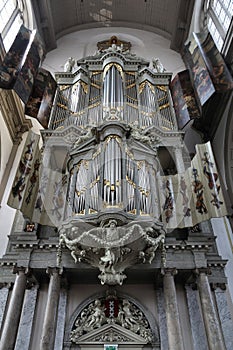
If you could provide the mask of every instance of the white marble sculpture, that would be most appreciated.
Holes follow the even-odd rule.
[[[75,59],[73,57],[69,57],[67,61],[64,65],[64,72],[72,72],[73,68],[75,64]]]
[[[159,58],[152,58],[152,66],[154,71],[158,73],[162,73],[166,70],[165,69]]]
[[[63,228],[60,232],[60,247],[65,246],[71,251],[71,255],[75,263],[83,261],[99,268],[100,272],[99,278],[102,284],[114,285],[118,284],[121,285],[126,277],[124,273],[125,268],[129,267],[137,261],[143,263],[151,263],[155,257],[157,249],[163,247],[165,236],[165,231],[162,224],[157,222],[153,224],[144,224],[145,227],[137,223],[132,223],[121,226],[117,226],[117,221],[113,219],[109,219],[107,223],[86,231],[77,227],[72,227],[70,231]],[[74,237],[72,239],[68,237]]]

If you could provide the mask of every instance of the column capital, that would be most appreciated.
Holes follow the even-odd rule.
[[[29,276],[31,273],[31,269],[27,267],[19,266],[17,266],[17,265],[13,267],[13,274],[26,274],[24,275]]]
[[[174,152],[177,151],[183,150],[184,149],[184,145],[182,144],[178,144],[176,145],[172,145],[171,148]]]
[[[214,291],[218,289],[222,289],[220,290],[224,291],[226,290],[226,283],[210,283],[211,290]]]
[[[10,290],[12,289],[13,285],[13,283],[11,282],[0,282],[0,289],[6,288]]]
[[[208,267],[205,267],[201,268],[196,268],[193,272],[196,277],[200,276],[200,274],[211,275],[212,273],[210,268]]]
[[[55,274],[62,275],[63,273],[63,268],[57,267],[47,267],[46,272],[50,277]]]
[[[178,274],[178,270],[175,268],[163,268],[162,270],[161,268],[161,273],[163,276],[168,275],[176,276],[174,275]]]

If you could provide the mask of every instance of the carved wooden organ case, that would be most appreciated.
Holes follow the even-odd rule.
[[[53,169],[61,173],[62,181],[64,185],[62,191],[63,199],[52,213],[59,229],[61,248],[66,245],[75,261],[83,261],[99,268],[101,272],[101,283],[121,284],[125,277],[122,270],[136,262],[152,262],[157,248],[161,248],[164,242],[165,232],[161,217],[161,206],[159,196],[159,176],[169,171],[176,172],[176,161],[173,156],[173,147],[182,142],[182,134],[178,131],[168,85],[172,74],[165,71],[159,72],[149,68],[149,62],[132,54],[127,50],[115,50],[110,48],[78,61],[76,69],[72,72],[56,73],[58,87],[55,102],[50,122],[50,129],[43,132],[46,153],[46,145],[50,144],[49,157]],[[114,220],[116,237],[107,238],[106,233]],[[108,256],[109,252],[113,254],[112,258]],[[125,263],[123,256],[128,256]]]

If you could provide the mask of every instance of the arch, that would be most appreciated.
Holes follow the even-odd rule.
[[[148,322],[150,329],[152,333],[152,339],[151,346],[155,349],[159,349],[160,344],[159,331],[157,322],[154,316],[148,308],[143,305],[140,301],[126,293],[119,292],[116,290],[111,291],[113,295],[115,294],[119,300],[127,300],[138,308],[143,314]],[[75,322],[77,318],[80,314],[85,308],[97,299],[101,299],[106,298],[106,291],[101,293],[96,293],[92,295],[79,304],[72,314],[65,330],[64,342],[66,350],[73,348],[70,339],[70,335],[73,328]],[[79,349],[78,344],[76,349]],[[104,325],[103,327],[100,328],[106,328]]]

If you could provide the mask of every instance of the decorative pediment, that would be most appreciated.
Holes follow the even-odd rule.
[[[70,333],[70,341],[77,344],[89,344],[94,342],[105,343],[145,344],[153,342],[154,337],[148,321],[140,308],[127,299],[123,299],[119,298],[115,295],[110,295],[103,299],[97,299],[88,304],[85,308],[84,307],[74,321],[73,327]]]
[[[74,343],[79,344],[108,343],[129,344],[138,344],[138,345],[147,343],[147,341],[139,335],[136,334],[127,329],[125,329],[119,325],[115,324],[107,324],[84,335],[79,338]]]

